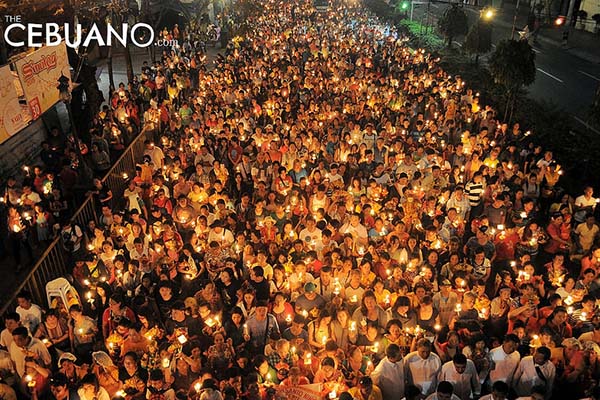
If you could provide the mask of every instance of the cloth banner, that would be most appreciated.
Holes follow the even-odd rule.
[[[322,398],[320,391],[321,391],[321,384],[307,384],[309,385],[289,386],[275,386],[278,395],[284,396],[287,400],[321,400]]]
[[[61,75],[71,79],[70,67],[65,43],[63,42],[57,46],[45,46],[31,53],[16,61],[15,64],[31,114],[33,120],[39,118],[43,113],[56,104],[59,99],[58,80]]]
[[[0,99],[2,99],[0,102],[0,143],[6,140],[26,126],[30,119],[28,113],[24,111],[19,103],[15,83],[16,78],[11,71],[10,66],[7,65],[0,68]]]

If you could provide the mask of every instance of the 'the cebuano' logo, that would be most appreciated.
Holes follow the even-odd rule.
[[[64,40],[68,47],[75,48],[82,46],[87,47],[93,42],[100,46],[110,46],[118,41],[123,46],[134,45],[141,48],[151,46],[155,37],[154,29],[146,23],[138,23],[131,25],[125,23],[118,25],[107,24],[106,37],[103,36],[99,28],[94,22],[84,34],[81,23],[75,25],[67,23],[61,26],[56,23],[50,23],[42,24],[34,23],[22,24],[20,16],[5,16],[5,20],[10,23],[4,31],[4,39],[7,44],[14,47],[20,47],[25,46],[30,47],[57,46]],[[12,35],[20,30],[26,33],[26,41],[15,41]]]

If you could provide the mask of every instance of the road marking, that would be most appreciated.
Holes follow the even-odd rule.
[[[578,122],[585,126],[587,129],[591,130],[597,134],[599,134],[600,136],[600,131],[589,125],[587,122],[576,116],[573,116],[574,119]]]
[[[537,48],[532,47],[532,50],[536,53],[541,53],[541,50],[535,49]]]
[[[578,72],[591,78],[597,81],[600,81],[600,78],[598,78],[590,74],[580,70]]]
[[[453,43],[460,47],[464,46],[460,43],[455,41],[454,41]]]
[[[564,83],[563,80],[562,80],[551,74],[545,71],[540,68],[535,68],[539,71],[553,79],[561,83]]]

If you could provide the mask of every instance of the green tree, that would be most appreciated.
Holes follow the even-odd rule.
[[[535,64],[535,54],[526,40],[503,40],[497,44],[496,50],[491,56],[489,60],[489,65],[490,71],[496,82],[501,85],[506,89],[507,98],[504,119],[506,120],[510,110],[510,115],[512,116],[516,95],[522,87],[531,85],[535,80],[536,69]]]
[[[491,50],[492,40],[492,29],[490,24],[484,21],[480,20],[471,27],[465,39],[464,49],[470,54],[475,55],[475,63],[478,64],[479,56],[488,52]]]
[[[446,38],[448,47],[450,47],[454,38],[457,36],[466,34],[468,30],[468,21],[467,16],[463,9],[458,6],[458,4],[454,4],[446,10],[442,16],[438,21],[438,26],[441,32]]]

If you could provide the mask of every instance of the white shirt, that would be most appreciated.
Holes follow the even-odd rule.
[[[341,227],[339,231],[342,234],[350,233],[356,241],[356,239],[367,239],[368,235],[368,232],[365,226],[359,223],[357,226],[352,226],[350,222],[348,222]]]
[[[0,345],[8,350],[13,341],[13,337],[11,332],[10,332],[5,328],[0,334]]]
[[[536,371],[533,356],[525,356],[520,362],[514,376],[515,385],[514,386],[518,396],[530,396],[532,387],[536,385],[545,385],[547,394],[551,394],[556,372],[556,368],[552,362],[548,361],[539,367],[543,375],[546,377],[547,381],[545,382],[539,377]]]
[[[491,360],[495,363],[495,368],[490,371],[490,379],[492,383],[500,380],[506,383],[510,386],[516,369],[519,364],[520,358],[520,354],[516,351],[510,354],[505,353],[501,345],[491,350],[489,354]]]
[[[467,360],[466,370],[461,375],[457,372],[453,361],[446,362],[442,367],[439,377],[439,381],[447,381],[453,384],[454,388],[454,394],[458,396],[462,400],[466,400],[470,399],[473,392],[478,395],[480,393],[481,387],[477,371],[473,361]]]
[[[404,395],[405,374],[403,361],[393,362],[389,361],[386,356],[377,366],[372,373],[371,376],[373,383],[377,385],[381,390],[383,398],[388,399],[395,399],[402,398]]]
[[[38,338],[31,338],[31,341],[26,349],[29,352],[37,354],[38,358],[38,363],[46,367],[51,366],[51,357],[45,345]],[[13,342],[10,346],[9,353],[15,365],[16,370],[19,376],[22,377],[26,375],[25,356],[25,352]]]
[[[426,400],[438,400],[439,398],[436,391],[436,393],[433,393],[426,398]],[[452,394],[451,399],[452,400],[461,400],[456,394]]]
[[[441,368],[441,359],[435,354],[431,352],[427,359],[422,359],[416,351],[405,356],[404,361],[404,368],[408,377],[407,381],[412,384],[416,385],[420,387],[424,395],[428,395],[436,391],[437,385],[437,376]]]
[[[579,195],[575,200],[575,205],[578,207],[595,207],[596,203],[596,198],[592,197],[591,195],[589,199],[586,199],[585,195]],[[585,214],[588,212],[584,210],[581,210],[574,213],[574,219],[578,222],[584,222],[585,220]]]
[[[41,322],[42,314],[41,308],[35,304],[31,304],[30,308],[26,310],[20,306],[16,307],[16,312],[19,314],[22,326],[26,327],[32,335],[36,332],[38,326]]]
[[[299,234],[299,238],[302,242],[307,243],[310,245],[314,240],[314,244],[322,242],[321,241],[322,234],[321,230],[315,227],[313,231],[311,232],[306,228],[303,229]]]

